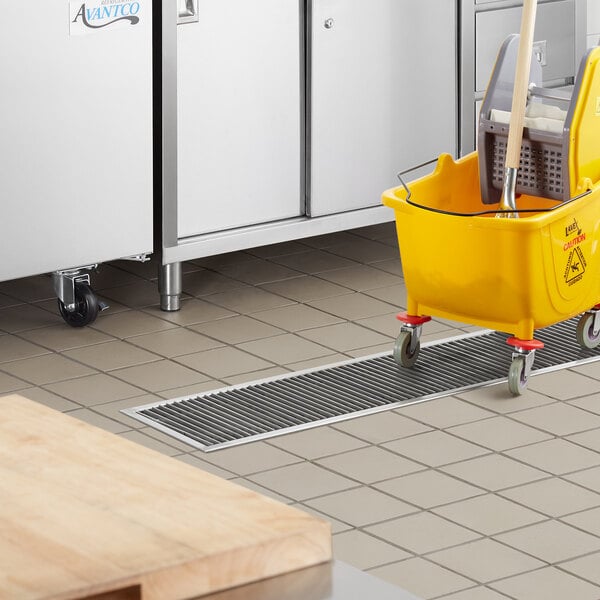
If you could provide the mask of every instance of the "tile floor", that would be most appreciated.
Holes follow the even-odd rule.
[[[397,326],[394,315],[404,303],[405,290],[393,226],[388,224],[208,258],[184,264],[184,305],[179,313],[163,313],[157,307],[156,265],[119,262],[103,266],[92,282],[99,295],[112,305],[92,326],[79,330],[67,327],[58,315],[49,277],[43,276],[0,284],[0,394],[16,392],[144,445],[330,520],[333,524],[335,556],[427,599],[488,600],[507,598],[522,600],[598,600],[600,596],[600,362],[532,378],[529,391],[520,398],[510,398],[504,386],[495,386],[209,454],[201,453],[120,413],[120,409],[391,349]],[[436,319],[427,325],[424,341],[453,336],[473,328]]]

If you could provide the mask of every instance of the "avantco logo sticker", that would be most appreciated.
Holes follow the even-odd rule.
[[[75,0],[70,2],[70,35],[82,35],[119,28],[135,26],[140,23],[143,3],[139,0]]]

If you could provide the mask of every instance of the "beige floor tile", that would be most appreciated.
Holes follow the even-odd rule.
[[[30,388],[31,384],[2,372],[0,372],[0,394],[8,393],[23,389]]]
[[[466,543],[482,536],[428,512],[419,512],[419,513],[402,517],[397,519],[366,528],[368,532],[401,547],[417,554],[422,554]]]
[[[600,362],[596,361],[586,364],[577,366],[572,368],[571,370],[578,373],[591,377],[595,379],[600,379]]]
[[[495,414],[493,413],[463,401],[451,396],[446,397],[401,407],[396,409],[398,413],[410,417],[433,427],[443,429],[456,425],[468,423],[491,417]]]
[[[303,501],[320,496],[356,487],[356,483],[346,478],[328,471],[318,466],[305,462],[264,472],[248,477],[251,481],[297,501]]]
[[[430,466],[440,466],[460,461],[489,453],[486,449],[441,431],[432,431],[387,443],[383,446],[410,459],[426,464]]]
[[[83,421],[89,424],[109,432],[117,434],[130,430],[130,428],[122,423],[106,417],[90,410],[86,408],[78,408],[78,409],[66,412],[68,415]]]
[[[497,454],[492,454],[443,467],[442,471],[475,485],[491,491],[495,491],[546,478],[548,474],[517,461]]]
[[[61,381],[92,374],[96,371],[60,355],[56,354],[46,354],[41,356],[19,360],[3,364],[2,368],[5,372],[37,385],[41,385]]]
[[[388,287],[401,284],[404,281],[399,277],[367,265],[358,265],[355,266],[322,273],[320,277],[333,283],[341,285],[356,291],[365,291],[378,288]]]
[[[151,394],[144,394],[146,395],[132,397],[119,400],[115,400],[101,404],[94,404],[90,409],[104,416],[127,425],[129,429],[140,429],[146,426],[145,424],[121,412],[122,409],[131,408],[142,406],[160,401],[161,397]]]
[[[507,596],[483,586],[479,586],[474,588],[443,596],[443,600],[505,600],[509,597]]]
[[[395,306],[360,293],[354,293],[345,295],[342,302],[339,298],[329,298],[311,301],[307,303],[315,308],[340,317],[352,321],[394,312]]]
[[[398,276],[403,276],[401,261],[397,259],[390,259],[376,262],[372,263],[372,266]]]
[[[372,263],[377,261],[392,260],[396,259],[399,263],[399,253],[397,249],[373,240],[359,240],[332,246],[327,251],[361,263]]]
[[[225,387],[224,381],[209,380],[185,386],[175,388],[171,388],[157,392],[157,396],[163,399],[174,399],[186,396],[193,396],[208,391],[216,390]]]
[[[548,517],[493,494],[488,494],[458,502],[434,509],[433,512],[452,521],[488,536],[545,520]]]
[[[245,251],[236,251],[203,257],[190,261],[194,264],[202,266],[210,269],[229,264],[236,264],[241,262],[254,260],[255,255]]]
[[[491,584],[495,588],[518,600],[564,600],[568,599],[587,600],[597,600],[600,596],[600,588],[559,570],[553,567],[546,568],[527,573]]]
[[[220,468],[206,461],[194,454],[182,454],[173,457],[180,461],[195,467],[205,472],[210,473],[224,479],[235,479],[235,474]]]
[[[241,476],[245,476],[301,462],[301,459],[289,453],[274,447],[262,441],[251,443],[202,454],[202,459],[223,469]]]
[[[306,252],[273,258],[272,260],[277,263],[302,272],[311,274],[315,274],[346,267],[355,266],[356,262],[323,250],[309,250]]]
[[[523,395],[516,397],[510,394],[505,383],[483,387],[457,394],[457,397],[482,408],[502,414],[506,414],[538,406],[554,403],[556,400],[545,395],[534,391],[528,388]]]
[[[287,334],[283,335],[239,344],[238,348],[277,364],[284,365],[327,355],[332,354],[332,349],[316,344],[295,334]]]
[[[355,322],[356,324],[395,339],[400,331],[400,325],[396,317],[398,310],[395,310],[394,312],[364,319],[360,319]]]
[[[92,274],[92,286],[94,290],[99,291],[108,288],[112,288],[123,285],[132,284],[137,282],[144,281],[144,279],[132,273],[119,268],[113,264],[108,264],[104,263],[98,267],[98,270]]]
[[[418,557],[370,570],[370,574],[385,580],[423,599],[434,598],[446,593],[456,591],[473,586],[473,581],[459,575],[424,559]]]
[[[210,378],[203,374],[169,360],[161,360],[156,362],[115,370],[110,373],[114,376],[146,391],[152,392],[156,392],[180,386],[186,386],[204,382]]]
[[[354,437],[327,426],[321,426],[273,438],[269,440],[269,444],[277,447],[306,459],[311,460],[345,452],[366,446],[366,443]]]
[[[420,465],[388,451],[372,446],[361,448],[319,460],[318,464],[346,476],[366,484],[370,484],[420,470],[424,468]]]
[[[600,508],[598,507],[568,516],[562,517],[561,520],[579,529],[597,536],[600,537]],[[599,564],[599,574],[600,572],[600,562]]]
[[[417,509],[395,498],[368,487],[355,488],[304,502],[309,506],[342,521],[357,527],[361,527],[414,513]]]
[[[126,306],[136,308],[140,308],[159,304],[160,298],[158,287],[155,282],[141,280],[133,283],[112,288],[104,288],[101,294],[110,301],[114,300]]]
[[[592,394],[594,395],[587,396],[573,400],[568,402],[569,405],[577,407],[595,414],[600,415],[600,394]]]
[[[349,231],[342,231],[305,238],[301,239],[303,244],[311,248],[315,248],[319,249],[326,248],[343,243],[356,240],[356,236],[353,232],[357,230],[353,230]]]
[[[144,390],[129,384],[109,375],[103,374],[95,374],[93,375],[51,384],[44,386],[50,391],[84,406],[91,406],[132,397],[140,396]]]
[[[335,297],[346,294],[350,294],[351,290],[324,280],[321,278],[308,275],[297,278],[263,285],[262,288],[267,291],[299,302]]]
[[[558,478],[552,478],[503,491],[501,495],[549,516],[558,517],[594,507],[600,506],[600,495]]]
[[[19,395],[59,411],[63,412],[80,408],[80,405],[59,396],[39,387],[33,387],[24,389],[18,391]]]
[[[50,276],[46,275],[35,276],[6,281],[0,283],[0,292],[5,292],[16,298],[25,302],[33,302],[55,297],[52,280]]]
[[[363,532],[356,530],[336,534],[333,537],[333,554],[336,559],[350,564],[359,569],[366,569],[389,563],[407,558],[412,555],[392,545],[377,539]]]
[[[389,337],[357,325],[353,323],[341,323],[300,332],[301,336],[315,342],[341,352],[345,352],[361,348],[368,347],[380,344],[385,344],[390,348],[392,347],[393,339]]]
[[[497,416],[492,418],[449,428],[447,432],[496,451],[502,451],[551,439],[550,435],[528,426],[514,421],[504,416]]]
[[[396,284],[383,288],[372,289],[364,292],[364,293],[369,296],[388,303],[398,308],[406,308],[407,295],[406,286],[403,279]],[[375,263],[372,267],[376,267],[381,263]]]
[[[512,418],[537,428],[551,433],[558,436],[563,436],[591,429],[600,427],[600,416],[596,416],[578,408],[564,403],[557,403],[549,405],[519,412],[511,415]]]
[[[307,251],[308,247],[304,244],[302,240],[298,240],[266,245],[255,248],[248,249],[247,252],[253,256],[256,256],[262,258],[269,258],[299,253]]]
[[[29,304],[24,304],[0,309],[0,330],[11,333],[30,330],[43,327],[54,325],[61,323],[66,327],[56,308],[56,312],[53,314],[37,306]]]
[[[374,444],[378,444],[426,432],[432,430],[426,425],[424,425],[394,412],[388,410],[365,416],[359,417],[336,423],[333,427]]]
[[[183,291],[193,296],[202,297],[214,294],[225,293],[238,289],[244,289],[248,288],[247,284],[210,270],[200,270],[183,275],[182,280],[182,287]],[[253,262],[251,257],[243,263]]]
[[[150,449],[169,456],[174,456],[181,453],[181,451],[172,446],[162,442],[137,430],[129,431],[119,434],[120,436],[138,444],[142,445]]]
[[[600,553],[595,553],[587,556],[570,561],[561,563],[560,568],[592,582],[600,586],[600,569],[598,568],[600,564]],[[596,598],[600,598],[600,594],[599,592]]]
[[[375,487],[419,507],[427,509],[438,506],[480,495],[486,493],[481,489],[434,470],[430,469],[400,477],[376,484]]]
[[[191,326],[190,329],[225,343],[230,344],[235,344],[274,336],[285,333],[282,329],[277,328],[250,317],[241,315],[242,316],[233,316]]]
[[[169,435],[151,427],[146,426],[137,430],[141,433],[166,444],[172,446],[181,452],[186,453],[196,450],[196,446],[191,445],[175,437]]]
[[[167,321],[175,325],[186,326],[209,322],[214,322],[221,319],[235,315],[235,313],[222,307],[203,300],[195,299],[183,299],[181,303],[181,310],[173,312],[167,312],[163,311],[158,308],[150,308],[144,309],[144,313]]]
[[[369,346],[365,348],[363,348],[348,350],[345,353],[349,356],[354,358],[369,357],[378,354],[387,353],[391,353],[393,346],[392,340],[385,343],[373,346]]]
[[[113,337],[88,327],[80,328],[75,328],[69,327],[64,324],[42,328],[20,333],[20,336],[34,343],[54,351],[62,351],[91,345],[113,340]]]
[[[295,332],[313,328],[320,328],[337,323],[341,323],[341,319],[310,307],[303,304],[295,304],[287,306],[265,311],[253,312],[252,317],[271,325],[290,332]]]
[[[221,273],[232,279],[253,285],[257,285],[294,278],[303,275],[299,271],[288,268],[278,264],[260,259],[256,259],[240,263],[223,266],[218,269]]]
[[[564,478],[578,484],[591,490],[600,493],[600,467],[594,467],[596,468],[589,469],[568,475]]]
[[[277,493],[272,490],[259,485],[254,482],[247,479],[239,477],[240,478],[234,478],[230,480],[233,483],[254,491],[262,495],[273,499],[284,504],[292,504],[293,500],[289,498]]]
[[[128,338],[128,342],[135,345],[162,356],[169,358],[202,351],[222,346],[223,343],[214,340],[199,333],[182,328],[178,328],[161,332]]]
[[[529,526],[513,531],[495,536],[497,540],[512,547],[551,563],[566,560],[600,550],[600,538],[588,534],[566,524],[551,520]]]
[[[277,366],[241,374],[228,376],[224,376],[220,379],[228,385],[237,385],[249,383],[283,375],[291,373],[288,368]]]
[[[531,378],[528,385],[532,390],[560,400],[567,400],[595,393],[600,392],[600,381],[595,380],[588,377],[567,369],[565,369],[536,376]]]
[[[173,328],[175,325],[163,319],[138,311],[126,311],[111,315],[105,316],[101,315],[95,323],[91,327],[118,338],[123,338],[155,332]]]
[[[348,531],[354,529],[351,525],[347,524],[332,517],[303,504],[297,503],[291,505],[307,513],[329,522],[331,524],[331,528],[332,534],[340,533],[344,531]]]
[[[21,304],[23,304],[23,301],[5,294],[0,293],[0,309]]]
[[[428,559],[476,581],[484,583],[525,572],[544,566],[544,563],[537,559],[488,538],[484,538],[455,548],[443,550],[429,555]]]
[[[146,351],[135,346],[128,342],[118,340],[103,343],[67,351],[63,352],[64,355],[101,371],[109,371],[117,369],[160,360],[160,356]]]
[[[553,439],[517,449],[506,451],[508,455],[533,466],[556,475],[560,475],[594,466],[600,465],[600,454],[593,452],[562,439]]]
[[[286,364],[286,368],[292,371],[301,371],[307,369],[313,369],[318,367],[335,365],[336,364],[348,360],[348,356],[338,353],[328,355],[297,362]]]
[[[176,358],[177,362],[206,374],[213,378],[220,379],[224,377],[245,373],[272,367],[274,365],[269,362],[233,347],[222,347]]]
[[[13,335],[2,335],[0,338],[0,363],[38,356],[50,353],[47,349],[19,338]]]
[[[600,453],[600,429],[594,429],[594,430],[583,432],[568,436],[566,439],[574,443],[585,447]]]
[[[207,298],[210,302],[223,307],[229,310],[244,314],[252,313],[258,311],[270,309],[293,304],[293,301],[258,288],[250,287],[238,289],[231,291],[211,295]]]

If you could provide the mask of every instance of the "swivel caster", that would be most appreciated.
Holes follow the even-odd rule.
[[[508,374],[508,386],[509,390],[513,396],[517,396],[521,395],[526,391],[529,377],[531,373],[535,357],[535,351],[544,347],[544,344],[538,340],[533,339],[529,340],[522,340],[512,337],[507,339],[507,343],[514,348],[512,359]]]
[[[596,307],[586,312],[580,317],[577,325],[576,334],[577,341],[582,348],[589,349],[595,349],[600,343],[600,311]]]
[[[395,362],[400,366],[408,368],[412,367],[416,363],[420,350],[420,337],[423,323],[428,322],[432,318],[427,316],[412,316],[405,313],[401,313],[396,316],[403,323],[399,334],[395,342],[392,355]]]

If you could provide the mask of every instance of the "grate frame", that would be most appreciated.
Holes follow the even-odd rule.
[[[508,335],[488,330],[481,330],[423,344],[419,360],[413,369],[402,369],[394,363],[390,351],[258,380],[120,410],[125,414],[195,448],[208,452],[381,412],[503,382],[506,378],[513,351],[504,343]],[[600,347],[592,350],[579,348],[575,336],[577,318],[536,331],[536,337],[545,343],[545,348],[537,353],[532,376],[600,360]],[[443,373],[436,372],[439,363],[446,367]]]

